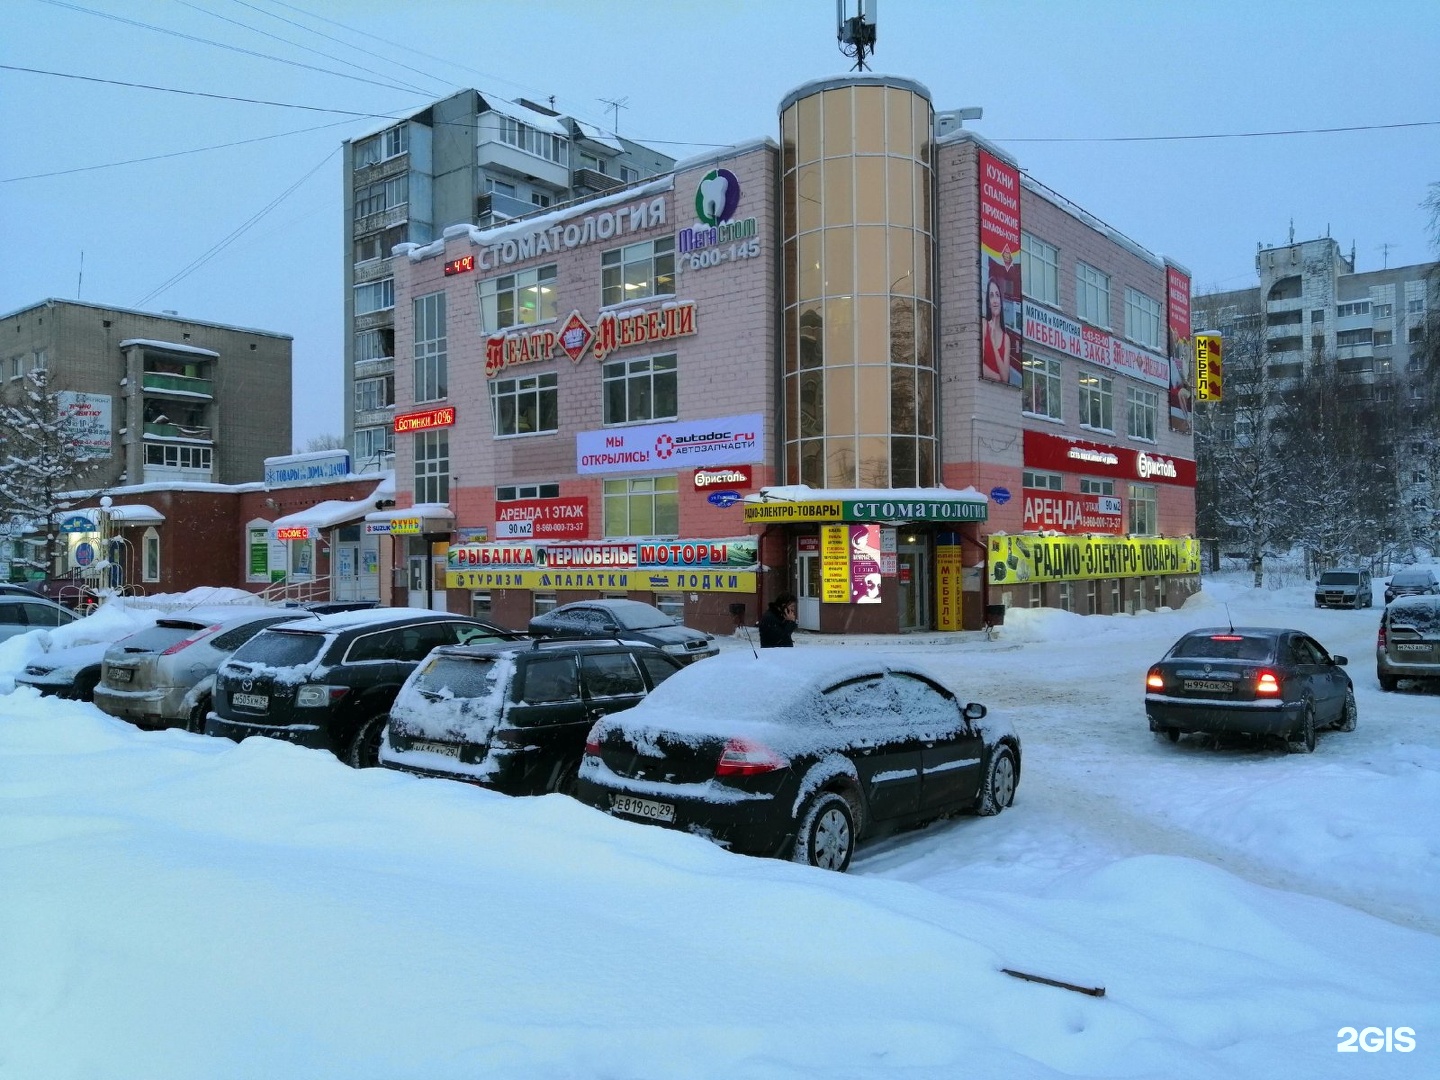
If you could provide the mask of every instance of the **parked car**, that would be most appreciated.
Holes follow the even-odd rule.
[[[562,605],[532,619],[528,625],[531,637],[613,637],[618,635],[652,644],[685,663],[715,656],[720,651],[712,635],[686,627],[652,605],[627,599],[599,599]]]
[[[33,597],[41,595],[37,590],[21,583],[12,583],[0,582],[0,596],[10,596]]]
[[[1347,607],[1352,608],[1371,607],[1373,603],[1372,579],[1369,570],[1364,568],[1341,568],[1321,573],[1316,582],[1314,593],[1315,607]]]
[[[987,720],[985,705],[968,703],[937,673],[885,653],[820,647],[803,650],[736,651],[688,668],[659,687],[631,710],[599,720],[588,737],[577,781],[578,799],[618,817],[697,833],[739,853],[782,857],[841,872],[847,868],[859,841],[964,810],[995,815],[1013,802],[1021,766],[1020,738],[1005,724]]]
[[[1346,732],[1355,730],[1357,714],[1352,681],[1344,669],[1348,658],[1330,654],[1314,638],[1296,629],[1267,627],[1199,629],[1186,634],[1147,672],[1144,703],[1150,729],[1174,742],[1187,733],[1270,735],[1282,737],[1293,752],[1314,752],[1317,730],[1328,726]]]
[[[210,706],[216,669],[232,652],[267,627],[295,619],[313,617],[282,609],[254,606],[231,611],[208,610],[162,617],[151,626],[110,645],[104,654],[99,683],[94,689],[93,701],[101,711],[148,729],[181,726],[193,732],[201,732]]]
[[[397,692],[419,662],[437,646],[519,640],[527,637],[473,618],[422,609],[388,608],[319,615],[266,629],[239,648],[219,669],[206,733],[240,740],[255,734],[329,750],[354,767],[376,766],[383,728]]]
[[[1398,597],[1382,611],[1376,646],[1377,677],[1382,691],[1396,691],[1400,679],[1440,679],[1440,596],[1419,595]]]
[[[657,686],[682,669],[678,660],[651,645],[622,639],[540,640],[521,644],[512,642],[436,648],[410,675],[393,703],[379,754],[380,764],[418,774],[470,781],[514,795],[572,792],[587,734],[597,719],[632,708]]]
[[[74,611],[41,597],[8,593],[0,596],[0,641],[37,629],[52,629],[72,622],[80,617]]]
[[[1433,569],[1426,567],[1413,567],[1398,571],[1393,575],[1386,587],[1384,596],[1387,605],[1396,598],[1405,595],[1440,595],[1440,580]]]
[[[312,601],[285,605],[289,607],[297,607],[309,612],[317,614],[328,614],[336,612],[373,609],[379,606],[379,601],[375,599],[365,599],[361,600],[334,600]]]
[[[51,651],[31,661],[14,679],[17,685],[31,686],[43,695],[91,702],[96,685],[100,681],[103,658],[111,642],[84,644]]]

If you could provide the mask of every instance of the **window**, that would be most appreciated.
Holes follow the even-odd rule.
[[[1421,297],[1407,300],[1407,304],[1406,308],[1407,314],[1423,314],[1426,309],[1426,303],[1425,298]]]
[[[387,180],[359,187],[355,189],[354,217],[357,221],[365,217],[404,205],[408,202],[408,176],[403,174]]]
[[[389,359],[393,357],[394,327],[385,327],[357,332],[355,339],[355,362],[374,360]]]
[[[393,374],[380,377],[357,380],[355,384],[354,406],[357,413],[385,408],[394,404],[394,383]]]
[[[532,325],[556,318],[557,293],[555,286],[557,266],[552,264],[483,281],[478,285],[481,332],[492,333],[517,325]]]
[[[1387,330],[1375,330],[1373,334],[1372,344],[1376,347],[1390,347],[1393,343],[1393,331]]]
[[[1368,314],[1372,310],[1369,300],[1356,302],[1343,303],[1337,304],[1337,318],[1343,318],[1351,316]]]
[[[491,383],[490,391],[493,420],[493,430],[496,437],[550,433],[558,430],[558,390],[556,373],[497,380]]]
[[[559,605],[555,592],[541,592],[537,591],[532,593],[532,611],[534,616],[541,615],[553,610]]]
[[[1128,501],[1129,519],[1129,534],[1141,536],[1152,536],[1158,534],[1158,520],[1155,485],[1143,484],[1130,484]]]
[[[550,206],[552,202],[551,196],[538,192],[532,192],[530,198],[531,204],[542,209]]]
[[[683,621],[684,613],[684,598],[683,593],[655,593],[653,602],[656,608],[665,614],[679,621]]]
[[[472,617],[488,619],[492,612],[492,594],[488,592],[473,592],[471,597]]]
[[[158,582],[160,578],[160,541],[158,532],[154,527],[146,528],[142,541],[142,579],[146,582]]]
[[[1059,275],[1058,249],[1022,231],[1021,253],[1022,287],[1025,295],[1037,301],[1059,307],[1058,279]]]
[[[441,291],[413,299],[414,333],[414,401],[419,402],[438,400],[447,397],[448,372],[446,324],[446,294]]]
[[[1023,356],[1022,375],[1022,410],[1027,413],[1057,420],[1062,419],[1061,366],[1059,359],[1041,357],[1027,353]]]
[[[1091,579],[1086,582],[1086,614],[1094,615],[1100,613],[1099,590],[1099,583],[1096,579]]]
[[[1323,324],[1325,315],[1324,309],[1312,309],[1310,322],[1313,324]]]
[[[357,464],[370,461],[382,455],[393,453],[393,430],[390,426],[378,427],[356,428],[354,439],[354,450]]]
[[[674,294],[674,236],[669,236],[606,251],[602,255],[602,306],[609,306],[630,300],[653,296]]]
[[[1125,292],[1125,334],[1133,341],[1143,346],[1157,350],[1161,348],[1161,319],[1160,304],[1150,297],[1134,289],[1127,288]]]
[[[1044,607],[1043,598],[1043,592],[1044,586],[1041,584],[1031,584],[1029,588],[1028,605],[1031,609]]]
[[[678,497],[676,476],[664,476],[605,480],[603,487],[604,537],[645,536],[678,536]]]
[[[580,657],[580,664],[582,681],[587,697],[608,697],[644,695],[645,685],[634,657],[628,653],[598,653]]]
[[[1372,341],[1372,331],[1369,327],[1359,329],[1338,331],[1336,335],[1336,346],[1340,348],[1370,345]]]
[[[1067,581],[1058,583],[1057,590],[1057,600],[1060,610],[1068,612],[1074,612],[1074,584]]]
[[[1407,340],[1409,344],[1414,344],[1423,342],[1425,338],[1425,326],[1411,326],[1408,331]]]
[[[202,471],[210,471],[212,466],[212,448],[206,447],[173,444],[145,443],[145,466]]]
[[[354,166],[357,170],[369,165],[397,156],[408,149],[408,127],[401,125],[356,143],[354,147]]]
[[[604,424],[609,425],[651,420],[674,419],[677,415],[677,358],[675,354],[609,363],[603,367]]]
[[[555,483],[503,486],[496,489],[496,502],[501,502],[559,497],[559,484]]]
[[[1393,305],[1389,303],[1379,304],[1373,304],[1372,311],[1372,318],[1376,320],[1383,319],[1388,319],[1393,317]]]
[[[354,312],[357,316],[394,308],[394,281],[392,277],[377,281],[354,286]]]
[[[1131,387],[1126,390],[1127,404],[1127,430],[1130,437],[1155,442],[1156,438],[1158,407],[1158,392],[1140,389]]]
[[[568,164],[568,142],[560,136],[539,130],[510,117],[500,117],[499,137],[502,142],[561,165]]]
[[[514,184],[497,180],[487,178],[487,190],[514,198],[518,192]]]
[[[1113,379],[1082,371],[1079,381],[1079,421],[1081,426],[1106,431],[1113,431]]]
[[[633,167],[621,165],[619,170],[622,183],[630,183],[639,179],[639,171]]]
[[[1046,490],[1059,491],[1063,490],[1063,477],[1057,473],[1039,472],[1025,469],[1022,473],[1022,485],[1026,488],[1036,488]]]
[[[448,486],[449,476],[448,430],[436,430],[417,433],[415,440],[415,503],[447,503],[449,496]]]
[[[1079,489],[1082,494],[1103,495],[1114,496],[1114,481],[1110,479],[1098,479],[1081,477],[1079,481]]]
[[[1110,324],[1109,314],[1110,306],[1110,280],[1108,275],[1086,264],[1077,262],[1076,267],[1076,313],[1079,318],[1098,327],[1108,328]]]
[[[358,238],[355,242],[355,249],[354,260],[357,264],[381,258],[383,254],[382,245],[384,232],[377,232],[366,236]]]
[[[34,368],[37,370],[46,370],[48,363],[48,352],[44,349],[38,349],[34,355]]]

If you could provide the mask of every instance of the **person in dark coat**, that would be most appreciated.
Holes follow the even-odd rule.
[[[796,617],[797,599],[793,594],[787,592],[780,595],[771,602],[759,622],[759,639],[761,648],[786,647],[793,647],[793,634],[797,625]]]

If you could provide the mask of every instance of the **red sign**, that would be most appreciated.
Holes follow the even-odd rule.
[[[456,409],[452,405],[431,410],[398,415],[393,418],[393,431],[398,434],[454,425],[456,417]]]
[[[1096,443],[1026,429],[1024,433],[1024,465],[1028,468],[1075,474],[1116,477],[1122,479],[1194,487],[1196,483],[1196,465],[1193,460],[1125,446]]]
[[[753,467],[746,465],[695,469],[693,483],[696,490],[709,490],[719,488],[749,489],[753,484]]]
[[[694,302],[666,305],[659,310],[619,315],[607,311],[598,320],[592,352],[596,361],[602,361],[613,351],[619,348],[666,341],[681,336],[690,336],[696,334],[695,307]]]
[[[1125,535],[1123,503],[1121,497],[1069,493],[1027,488],[1023,492],[1025,531],[1047,531],[1071,534]]]
[[[556,498],[505,501],[495,503],[495,535],[497,539],[584,539],[588,534],[588,500],[584,497]]]
[[[278,527],[275,532],[276,539],[282,541],[299,541],[311,539],[311,529],[307,526]]]
[[[444,274],[448,276],[471,271],[475,268],[475,255],[468,255],[448,262],[444,266]]]
[[[804,535],[797,537],[796,541],[797,551],[801,553],[818,553],[820,549],[820,539],[818,535]]]

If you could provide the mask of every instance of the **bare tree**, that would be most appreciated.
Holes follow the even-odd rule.
[[[327,434],[308,438],[303,450],[298,450],[297,453],[308,453],[344,449],[346,445],[343,435]]]

